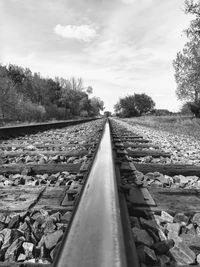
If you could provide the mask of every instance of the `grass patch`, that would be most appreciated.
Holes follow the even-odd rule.
[[[174,116],[144,116],[131,118],[123,119],[123,120],[128,122],[132,124],[133,126],[134,124],[141,125],[147,127],[165,131],[170,133],[186,135],[194,138],[200,140],[200,120],[199,118],[195,118],[191,116],[184,116],[176,115]]]

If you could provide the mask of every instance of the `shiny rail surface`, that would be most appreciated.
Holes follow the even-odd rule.
[[[122,226],[122,222],[117,185],[115,167],[113,159],[111,140],[109,125],[107,121],[104,131],[95,159],[86,183],[77,209],[71,224],[63,239],[63,242],[61,248],[53,265],[55,267],[95,267],[128,267],[127,262],[124,239]]]

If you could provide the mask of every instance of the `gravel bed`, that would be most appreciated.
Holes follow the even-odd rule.
[[[174,267],[175,266],[187,266],[191,264],[200,264],[200,213],[187,214],[182,211],[170,214],[165,211],[150,212],[141,210],[138,212],[133,207],[133,211],[130,213],[135,215],[130,217],[131,227],[140,263],[144,266],[157,266],[161,267],[168,266]],[[131,185],[144,186],[148,188],[153,187],[163,188],[190,189],[200,189],[200,178],[196,176],[184,176],[180,175],[170,176],[164,175],[158,172],[144,174],[138,171],[134,171],[134,176],[123,175],[122,179],[123,185]]]
[[[71,157],[60,154],[59,155],[59,151],[69,153],[70,152],[80,152],[86,150],[85,145],[89,145],[89,149],[87,146],[88,155],[98,142],[101,132],[103,120],[99,120],[95,121],[89,122],[83,124],[65,128],[55,130],[51,130],[40,133],[30,135],[13,139],[8,141],[3,141],[1,144],[0,153],[2,153],[1,164],[8,164],[12,163],[19,164],[29,164],[36,163],[34,164],[57,163],[72,163],[76,164],[85,162],[88,158],[85,156],[78,156],[80,157],[73,156]],[[16,153],[19,155],[13,156],[7,155],[5,154],[10,152],[11,153]],[[54,151],[58,151],[55,155],[47,154]]]
[[[6,197],[9,188],[14,188],[19,190],[26,188],[36,188],[41,186],[45,189],[54,190],[58,188],[63,189],[67,197],[68,191],[70,195],[69,201],[70,205],[65,208],[61,207],[60,211],[53,211],[50,207],[42,209],[35,210],[31,204],[26,212],[21,213],[17,212],[4,211],[0,212],[0,261],[6,263],[22,262],[41,263],[52,263],[61,242],[62,237],[71,217],[73,206],[79,196],[83,183],[83,176],[72,174],[66,171],[50,174],[46,173],[40,174],[33,174],[29,173],[27,168],[20,173],[0,175],[0,189],[2,189]],[[29,164],[48,164],[63,163],[78,164],[83,163],[87,165],[91,160],[91,154],[98,142],[101,135],[104,119],[59,129],[47,131],[40,133],[25,136],[6,141],[2,141],[0,151],[2,156],[1,163],[12,166],[12,164],[24,164],[28,167]],[[88,153],[83,156],[67,156],[57,153],[54,156],[47,152],[59,151],[64,152],[80,152],[84,150]],[[17,155],[9,156],[9,153],[16,153]],[[8,156],[5,155],[8,151]],[[27,200],[24,197],[23,201]]]
[[[36,186],[40,185],[55,186],[64,186],[69,184],[69,181],[76,180],[76,175],[72,174],[68,172],[58,172],[60,173],[50,174],[45,174],[27,175],[22,173],[14,174],[10,174],[0,175],[0,187],[13,186],[23,185],[28,186]]]
[[[52,156],[50,155],[41,154],[35,155],[27,155],[22,153],[20,156],[11,157],[7,156],[2,159],[1,162],[3,164],[8,164],[12,163],[17,164],[35,164],[35,163],[39,164],[43,164],[50,163],[48,164],[63,163],[71,163],[76,164],[85,162],[87,160],[87,156],[80,157],[82,156],[76,157],[77,156],[68,157],[64,155],[59,155],[59,153],[56,153],[58,154]]]
[[[71,151],[84,148],[84,144],[89,143],[95,142],[99,136],[102,126],[104,119],[99,120],[93,121],[81,124],[60,129],[55,129],[46,131],[39,133],[16,138],[4,141],[1,142],[1,146],[0,151],[11,151],[20,152],[24,150],[32,151],[36,151],[45,150],[52,151],[56,149],[51,145],[55,145],[57,151],[57,145],[61,145],[59,148],[61,151],[66,150],[66,146],[69,145],[67,151]],[[37,146],[44,146],[38,149]]]
[[[143,174],[143,173],[139,171],[135,171],[134,174],[134,184],[141,186],[148,187],[152,187],[152,186],[156,187],[167,188],[175,188],[196,189],[200,189],[200,178],[197,176],[191,176],[175,175],[173,176],[165,175],[159,172],[150,172],[146,174]],[[123,177],[124,182],[126,183],[129,181],[129,177]],[[132,183],[133,176],[130,177],[130,182]]]
[[[135,134],[142,135],[144,139],[149,139],[154,145],[158,145],[163,151],[171,153],[171,158],[165,158],[161,157],[156,159],[150,156],[144,157],[140,159],[141,162],[156,163],[182,164],[200,165],[200,141],[199,141],[192,137],[189,137],[183,134],[174,134],[164,131],[150,128],[132,123],[129,119],[128,121],[115,120]]]
[[[143,266],[187,266],[191,264],[200,264],[200,213],[197,213],[191,216],[188,216],[183,213],[177,213],[173,216],[162,210],[159,214],[144,214],[141,216],[130,217],[133,237],[135,241],[140,263],[146,264]]]
[[[64,212],[66,213],[54,212],[52,213],[42,209],[39,210],[34,210],[21,213],[16,213],[8,214],[0,213],[0,261],[9,262],[15,262],[50,263],[54,260],[55,254],[58,249],[61,242],[62,237],[71,216],[71,211]]]

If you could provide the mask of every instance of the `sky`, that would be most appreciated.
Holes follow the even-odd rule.
[[[188,15],[184,14],[184,0],[55,0],[0,0],[0,63],[6,65],[10,63],[29,68],[34,72],[40,72],[43,77],[52,77],[59,76],[64,78],[77,77],[83,77],[85,87],[93,86],[93,95],[100,97],[105,102],[105,110],[113,111],[113,107],[120,98],[137,93],[145,93],[151,97],[156,104],[156,108],[177,111],[182,103],[178,101],[175,93],[176,87],[172,62],[175,58],[177,52],[181,51],[187,39],[183,32],[188,26],[191,19]]]

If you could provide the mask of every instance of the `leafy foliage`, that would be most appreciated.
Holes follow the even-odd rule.
[[[124,97],[126,98],[121,98],[118,103],[115,104],[114,109],[117,115],[124,117],[129,117],[140,116],[147,113],[153,109],[155,105],[154,101],[147,95],[143,93],[144,94],[136,94],[129,96]]]
[[[2,122],[11,121],[40,121],[50,119],[65,119],[83,116],[97,116],[103,108],[104,104],[102,100],[96,97],[89,98],[93,91],[92,86],[84,87],[83,84],[83,80],[80,78],[77,79],[73,77],[70,79],[66,79],[57,77],[54,79],[41,77],[39,73],[32,73],[29,69],[20,67],[15,65],[9,65],[8,67],[0,65],[0,118]]]
[[[189,28],[185,30],[185,32],[189,40],[185,45],[182,51],[177,53],[176,59],[172,62],[175,70],[175,79],[177,83],[177,88],[176,93],[179,99],[184,100],[192,101],[193,102],[198,103],[200,96],[200,49],[199,51],[200,43],[200,1],[186,0],[185,3],[185,13],[194,15],[196,17],[191,22]]]

